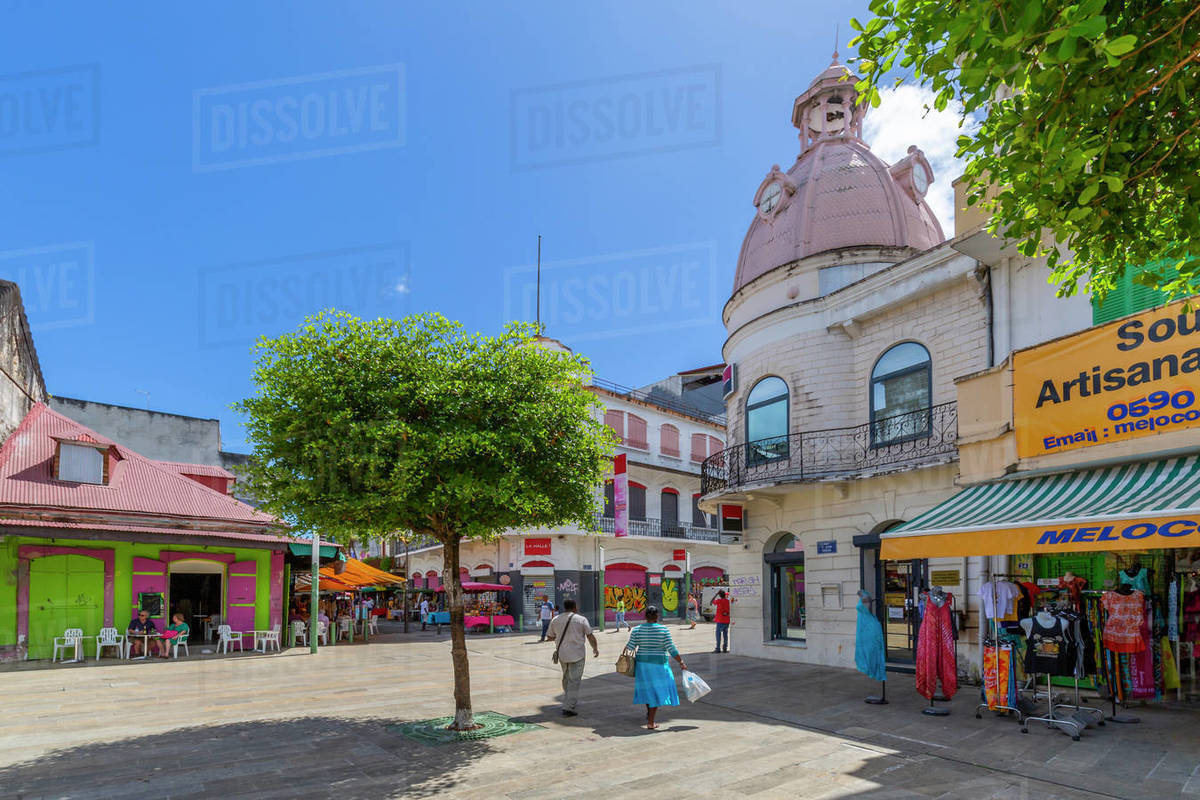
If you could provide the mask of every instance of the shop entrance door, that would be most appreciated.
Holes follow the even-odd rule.
[[[883,562],[883,625],[885,633],[886,658],[889,663],[900,664],[914,664],[919,625],[918,604],[918,595],[926,583],[927,564],[925,560]]]
[[[104,607],[104,563],[98,559],[76,554],[42,556],[30,561],[29,576],[29,620],[28,656],[35,659],[50,658],[53,653],[53,638],[62,636],[66,628],[80,628],[84,631],[85,647],[95,641],[88,642],[87,637],[98,634],[102,626]],[[118,618],[116,624],[119,629],[123,622]]]

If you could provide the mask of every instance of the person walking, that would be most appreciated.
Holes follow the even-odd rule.
[[[423,595],[419,606],[419,610],[422,626],[421,631],[427,631],[427,624],[430,611],[430,605],[428,597]]]
[[[599,656],[597,641],[586,618],[578,614],[576,600],[568,599],[563,602],[563,613],[555,617],[550,624],[547,638],[552,641],[557,640],[556,652],[559,664],[562,669],[562,684],[564,699],[561,714],[567,717],[576,716],[579,692],[586,658],[585,639],[591,646],[594,658]]]
[[[539,611],[539,617],[541,624],[541,637],[538,642],[546,642],[549,627],[554,615],[554,607],[550,602],[548,598],[544,598]]]
[[[729,652],[729,628],[731,623],[730,610],[730,603],[734,602],[727,598],[725,590],[719,590],[712,603],[714,610],[714,620],[716,624],[716,646],[713,653]]]
[[[645,613],[646,621],[632,630],[626,647],[636,648],[634,677],[635,681],[633,703],[646,705],[646,727],[650,730],[657,730],[656,713],[660,707],[678,705],[679,701],[674,675],[667,658],[672,656],[683,670],[687,668],[674,644],[669,630],[666,626],[658,624],[659,612],[655,606],[648,606]]]
[[[625,618],[626,614],[626,605],[623,599],[618,601],[616,608],[616,621],[615,632],[620,632],[622,624],[631,631],[634,627],[628,623]]]
[[[687,611],[687,617],[691,624],[689,630],[694,629],[699,619],[699,602],[697,597],[694,593],[689,595]]]

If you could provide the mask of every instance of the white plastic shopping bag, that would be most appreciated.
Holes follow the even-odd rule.
[[[690,702],[694,703],[710,692],[712,688],[697,674],[685,669],[682,673],[682,682],[686,698]]]

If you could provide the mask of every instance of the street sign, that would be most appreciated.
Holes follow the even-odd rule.
[[[833,554],[837,552],[837,540],[824,540],[817,542],[817,554]]]

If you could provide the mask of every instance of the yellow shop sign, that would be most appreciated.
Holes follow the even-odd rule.
[[[1184,311],[1185,300],[1019,352],[1014,355],[1014,421],[1019,456],[1030,457],[1200,426],[1200,308],[1194,298],[1192,310]]]

